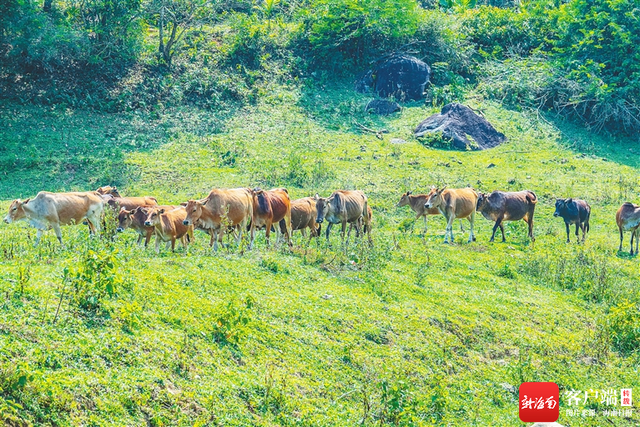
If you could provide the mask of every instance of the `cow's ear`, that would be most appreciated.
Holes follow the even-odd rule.
[[[186,207],[188,203],[189,202],[184,202],[180,203],[180,206]]]
[[[160,214],[161,214],[165,213],[165,209],[163,208],[162,208],[157,212]]]
[[[22,203],[23,204],[27,204],[30,200],[30,198],[25,199]]]
[[[316,201],[320,199],[318,198],[320,198],[318,193],[316,193],[314,197],[314,198]]]
[[[573,199],[571,198],[569,198],[565,200],[566,205],[567,204],[571,204],[573,201]]]
[[[407,193],[407,196],[412,194],[412,192],[411,191],[407,191],[406,195]]]

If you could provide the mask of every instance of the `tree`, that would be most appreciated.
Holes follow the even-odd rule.
[[[165,64],[170,67],[174,55],[179,49],[186,34],[194,27],[202,24],[205,13],[206,0],[151,0],[147,5],[148,21],[156,26],[158,30],[158,52]]]

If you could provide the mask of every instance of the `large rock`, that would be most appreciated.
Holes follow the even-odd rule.
[[[356,83],[356,91],[365,93],[371,90],[381,97],[385,98],[393,96],[397,99],[402,100],[418,100],[422,98],[424,93],[425,87],[429,81],[431,73],[430,67],[424,62],[414,57],[402,54],[389,57],[377,63],[373,69],[360,76]]]
[[[485,149],[492,148],[506,141],[505,135],[498,131],[483,117],[478,115],[468,107],[458,103],[452,103],[443,107],[440,113],[432,115],[420,123],[414,131],[414,136],[419,138],[429,134],[434,134],[441,133],[444,138],[451,141],[454,147],[461,149]]]

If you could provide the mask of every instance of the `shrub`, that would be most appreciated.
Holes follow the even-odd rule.
[[[629,353],[640,349],[640,307],[637,303],[626,300],[611,308],[607,318],[607,322],[611,337],[611,341],[616,349],[624,353]]]
[[[215,342],[237,346],[247,335],[252,317],[252,310],[255,304],[255,300],[252,296],[247,296],[244,302],[240,303],[234,299],[225,304],[217,307],[214,322],[212,328],[212,337]]]
[[[311,62],[323,68],[341,70],[363,64],[365,60],[371,59],[390,49],[397,47],[409,40],[415,33],[419,26],[422,13],[415,0],[400,0],[393,2],[381,0],[313,0],[309,6],[303,10],[304,29],[303,40],[310,48]]]
[[[96,312],[102,307],[103,301],[106,297],[110,297],[116,294],[118,286],[122,283],[118,274],[115,255],[117,250],[109,251],[105,250],[98,252],[89,250],[76,268],[65,268],[63,274],[63,280],[70,285],[73,293],[72,300],[79,308],[89,312]]]

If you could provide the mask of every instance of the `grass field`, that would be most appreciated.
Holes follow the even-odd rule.
[[[338,86],[306,89],[280,88],[251,106],[220,114],[189,109],[140,114],[102,115],[87,112],[8,105],[0,109],[0,211],[4,215],[12,198],[35,196],[38,191],[92,190],[101,185],[117,185],[125,195],[155,195],[161,203],[176,203],[205,196],[212,187],[286,186],[293,198],[345,189],[364,189],[374,210],[373,248],[359,242],[344,249],[335,233],[330,246],[322,239],[309,243],[297,233],[294,249],[266,249],[262,236],[253,252],[232,247],[215,254],[208,248],[208,238],[199,232],[188,254],[139,250],[131,231],[110,240],[90,240],[85,226],[63,228],[64,249],[50,231],[34,249],[35,231],[24,224],[0,225],[0,418],[8,425],[161,426],[184,425],[266,426],[431,425],[518,425],[517,388],[522,381],[555,381],[564,390],[640,388],[639,361],[638,258],[628,256],[628,235],[619,254],[615,212],[624,200],[638,202],[638,148],[632,141],[603,137],[535,113],[511,111],[473,95],[466,99],[510,139],[504,145],[484,152],[464,152],[426,147],[411,137],[414,125],[438,109],[415,103],[389,118],[375,118],[362,113],[366,98]],[[507,223],[507,243],[488,243],[493,223],[476,216],[477,242],[470,244],[455,222],[455,245],[443,245],[444,219],[430,216],[427,235],[408,208],[395,207],[403,191],[421,192],[446,183],[450,188],[470,185],[480,191],[531,189],[538,195],[534,245],[526,238],[526,223]],[[591,231],[585,244],[566,244],[562,220],[553,217],[555,197],[585,198],[592,206]],[[567,417],[563,401],[559,423],[570,426],[639,425],[640,417]],[[360,132],[354,122],[389,131],[382,140]],[[601,412],[609,407],[591,400],[588,408]],[[390,138],[403,138],[406,144],[390,144]]]

